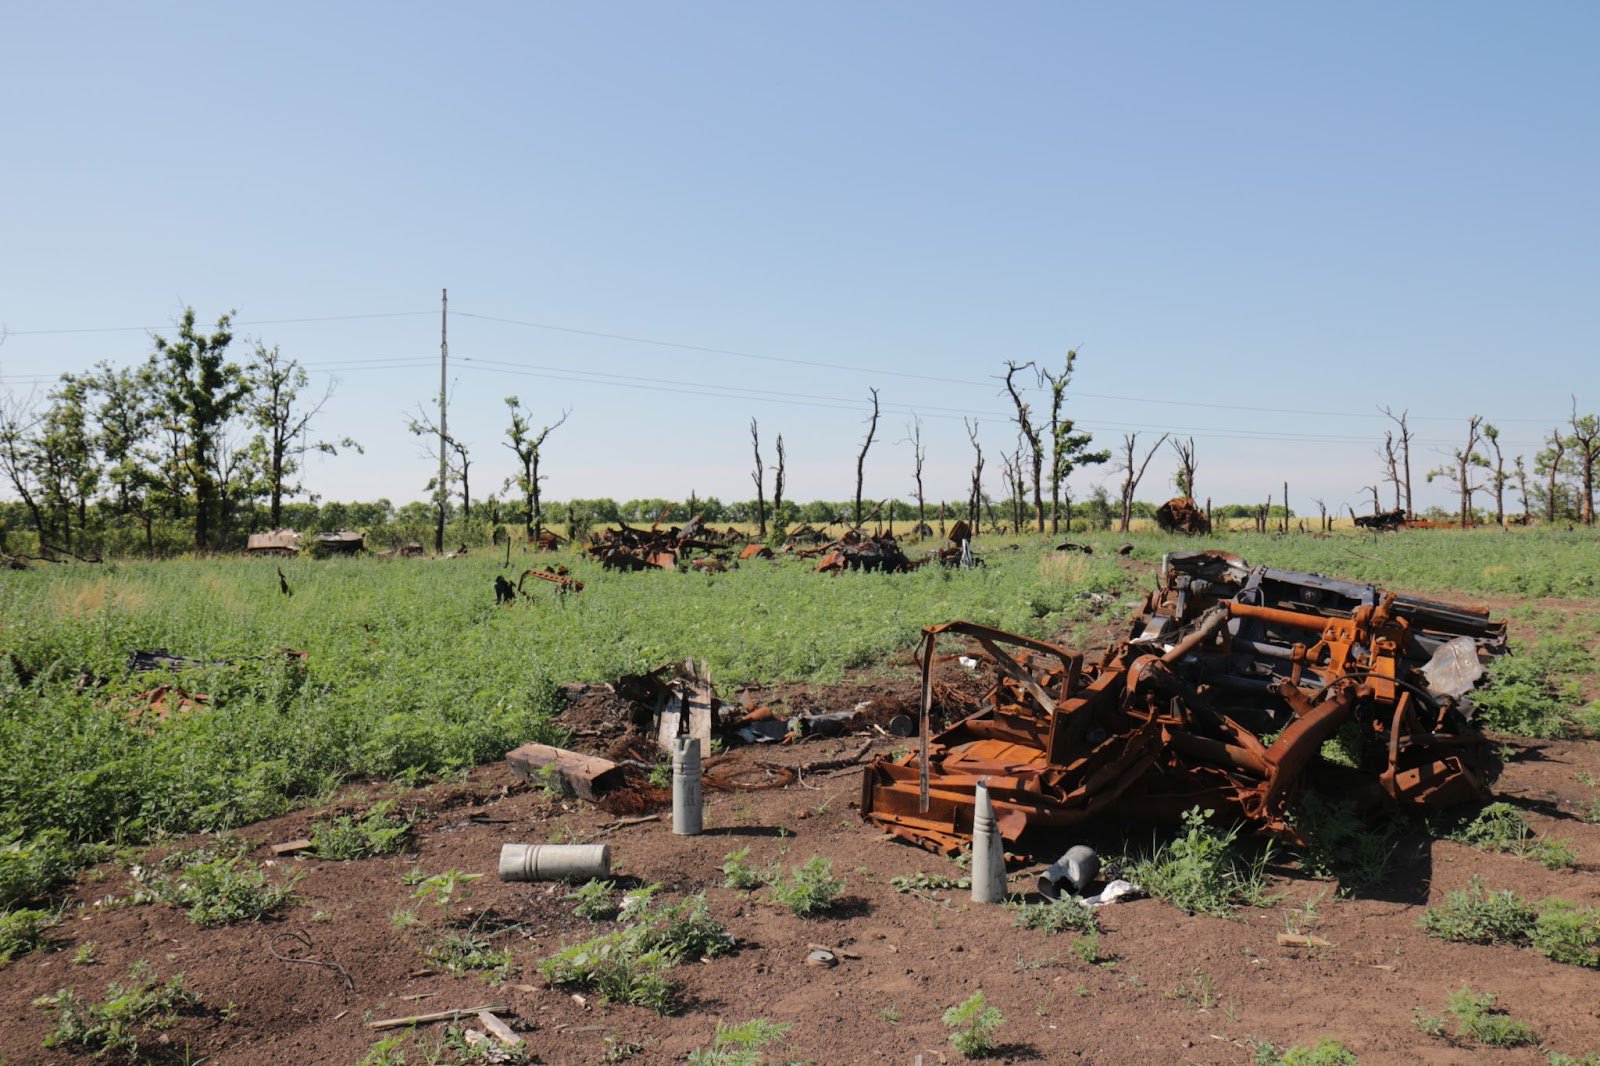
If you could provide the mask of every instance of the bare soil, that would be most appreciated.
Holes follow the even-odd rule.
[[[0,1061],[14,1065],[71,1061],[72,1056],[42,1049],[49,1014],[33,1000],[67,986],[95,1000],[137,960],[148,960],[162,977],[181,972],[208,1008],[167,1032],[168,1047],[214,1064],[357,1063],[379,1036],[365,1021],[498,1002],[543,1063],[597,1063],[613,1043],[640,1047],[630,1061],[669,1063],[708,1043],[717,1025],[762,1017],[794,1025],[771,1059],[821,1063],[955,1061],[940,1014],[980,989],[1004,1014],[1000,1062],[1251,1063],[1253,1039],[1288,1045],[1334,1036],[1368,1063],[1545,1062],[1547,1051],[1600,1052],[1600,972],[1557,964],[1528,949],[1458,945],[1428,939],[1417,926],[1424,909],[1476,875],[1533,901],[1550,895],[1600,905],[1600,828],[1577,817],[1600,795],[1600,745],[1582,741],[1508,741],[1515,750],[1496,791],[1524,810],[1537,830],[1572,842],[1581,868],[1551,872],[1533,861],[1418,837],[1403,846],[1387,883],[1355,898],[1335,898],[1333,884],[1279,871],[1276,904],[1224,919],[1187,915],[1149,898],[1102,909],[1101,965],[1084,962],[1069,949],[1073,939],[1017,928],[1007,909],[973,906],[961,892],[897,893],[890,878],[924,872],[960,876],[955,863],[891,841],[858,819],[859,772],[852,768],[803,774],[784,789],[709,793],[703,837],[672,837],[669,817],[642,822],[517,783],[503,765],[483,766],[460,781],[411,790],[353,786],[334,805],[297,811],[241,830],[278,875],[301,874],[299,903],[275,920],[204,930],[169,905],[101,906],[94,901],[129,893],[128,869],[110,862],[80,877],[54,949],[25,957],[0,971]],[[676,1016],[576,999],[539,978],[537,961],[602,929],[574,917],[563,885],[498,883],[494,872],[501,843],[610,841],[616,875],[683,893],[702,890],[740,945],[734,955],[678,968],[687,1004]],[[465,907],[511,923],[495,944],[512,950],[516,969],[504,984],[438,972],[422,952],[443,919],[401,880],[410,870],[482,872]],[[268,846],[304,836],[315,819],[367,805],[385,795],[419,811],[414,845],[406,855],[339,863],[308,857],[271,859]],[[845,906],[836,916],[802,921],[756,894],[722,888],[723,856],[748,845],[757,864],[826,855],[847,882]],[[1442,1014],[1448,994],[1468,981],[1537,1031],[1544,1047],[1500,1050],[1455,1045],[1419,1031],[1414,1013]],[[865,700],[915,708],[914,681],[891,669],[815,692],[788,685],[751,694],[760,701],[790,708],[848,709]],[[750,772],[757,762],[797,767],[853,755],[871,737],[873,755],[910,743],[874,733],[732,750],[721,766]],[[589,689],[568,709],[580,749],[618,754],[620,705]],[[1315,950],[1278,946],[1275,937],[1295,921],[1333,944]],[[809,944],[845,950],[833,969],[806,965]],[[1107,825],[1096,842],[1115,848],[1124,833],[1146,840],[1144,827]],[[401,928],[391,916],[414,909],[422,924]],[[74,964],[74,950],[92,940],[93,963]],[[423,1026],[412,1043],[435,1040],[444,1026]],[[1036,867],[1012,875],[1019,892],[1031,885]],[[278,956],[308,955],[334,966],[286,962]],[[307,938],[310,950],[280,935],[292,932]]]

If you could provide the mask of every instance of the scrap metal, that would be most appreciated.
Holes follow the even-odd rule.
[[[1470,703],[1430,685],[1424,666],[1464,655],[1463,637],[1476,659],[1505,651],[1505,625],[1478,611],[1306,573],[1251,566],[1226,552],[1184,552],[1165,558],[1159,584],[1135,619],[1127,640],[1111,646],[1094,664],[1067,648],[964,621],[927,628],[921,648],[922,694],[919,748],[899,758],[879,758],[863,772],[862,816],[903,840],[948,853],[970,841],[976,786],[986,782],[1004,841],[1014,846],[1026,832],[1074,825],[1107,814],[1146,821],[1173,821],[1197,806],[1284,840],[1299,840],[1289,809],[1301,789],[1316,785],[1371,806],[1442,807],[1485,798],[1497,765],[1493,747],[1471,722]],[[931,730],[935,649],[941,637],[967,637],[994,677],[980,709],[935,736]],[[1352,738],[1361,753],[1358,768],[1339,767],[1321,758],[1322,744],[1337,735]]]
[[[680,560],[685,560],[696,551],[712,554],[724,561],[731,555],[725,535],[707,529],[698,515],[683,527],[660,528],[658,523],[647,529],[639,529],[622,522],[617,527],[592,536],[585,550],[608,570],[635,571],[653,568],[676,571]]]
[[[851,570],[892,573],[906,572],[921,566],[926,560],[913,562],[904,552],[893,535],[885,533],[874,536],[863,535],[859,530],[852,529],[841,538],[820,549],[821,559],[816,569],[820,572],[835,573]]]
[[[1184,496],[1172,498],[1156,510],[1155,518],[1159,528],[1165,532],[1177,532],[1189,535],[1203,535],[1212,533],[1212,525],[1206,514],[1191,497]]]

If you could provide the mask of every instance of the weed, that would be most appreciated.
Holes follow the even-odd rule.
[[[622,1040],[615,1036],[608,1034],[604,1039],[605,1051],[602,1059],[608,1063],[625,1061],[630,1058],[643,1052],[644,1046],[640,1043]]]
[[[41,901],[56,885],[69,877],[81,867],[84,857],[82,852],[68,843],[66,835],[58,830],[44,830],[25,843],[17,831],[0,838],[0,910]]]
[[[53,1028],[44,1041],[44,1047],[84,1052],[99,1056],[113,1055],[138,1060],[141,1045],[153,1034],[172,1025],[180,1015],[193,1012],[201,1004],[198,996],[186,987],[182,973],[164,983],[155,978],[147,963],[140,962],[131,966],[126,982],[108,983],[104,1002],[86,1002],[71,987],[36,1000],[36,1004],[54,1011]]]
[[[1556,962],[1592,968],[1600,968],[1600,908],[1591,907],[1581,908],[1569,901],[1560,899],[1549,899],[1541,902],[1539,913],[1531,933],[1531,942],[1534,949]]]
[[[134,897],[137,902],[149,899],[186,908],[189,919],[199,926],[210,927],[244,921],[260,921],[295,901],[294,887],[302,875],[297,873],[278,885],[270,884],[265,870],[243,859],[244,842],[220,840],[214,844],[166,856],[156,871],[135,867],[133,873],[140,886]]]
[[[952,1031],[949,1037],[950,1045],[965,1058],[984,1058],[992,1055],[998,1046],[994,1039],[996,1031],[1004,1021],[1003,1014],[996,1008],[989,1006],[981,989],[962,1003],[948,1008],[942,1015],[943,1023]]]
[[[1099,965],[1106,961],[1100,951],[1100,932],[1098,928],[1091,928],[1080,935],[1072,944],[1072,951],[1084,962],[1091,965]]]
[[[753,866],[748,860],[752,848],[746,847],[727,853],[720,869],[725,876],[724,887],[740,890],[750,890],[758,888],[770,881],[776,875],[776,868],[764,871]]]
[[[694,1066],[758,1066],[763,1060],[762,1048],[770,1044],[782,1042],[792,1023],[776,1023],[764,1018],[757,1018],[736,1026],[724,1027],[720,1020],[709,1050],[696,1049],[688,1057],[687,1062]]]
[[[1236,853],[1237,827],[1222,832],[1207,824],[1214,811],[1194,808],[1183,815],[1184,834],[1155,848],[1150,855],[1131,864],[1130,876],[1153,895],[1187,912],[1226,916],[1238,905],[1262,906],[1268,902],[1264,868],[1270,856],[1270,844],[1256,860],[1246,860]]]
[[[1448,894],[1442,907],[1427,909],[1421,920],[1421,927],[1431,936],[1444,940],[1483,944],[1526,940],[1534,927],[1536,916],[1535,911],[1511,890],[1487,890],[1480,877],[1474,875],[1468,888]]]
[[[1177,986],[1167,994],[1167,998],[1186,1002],[1197,1010],[1209,1010],[1216,1002],[1215,987],[1212,978],[1202,970],[1197,969],[1192,972],[1189,984]]]
[[[19,957],[43,948],[48,942],[45,934],[60,922],[59,912],[49,910],[20,908],[15,910],[0,912],[0,967]]]
[[[310,827],[313,849],[319,858],[336,861],[348,861],[376,855],[396,854],[404,850],[414,825],[409,819],[393,814],[394,800],[377,802],[362,818],[347,815],[335,819],[317,821]]]
[[[971,888],[970,878],[954,878],[942,875],[919,872],[913,875],[891,877],[890,884],[899,893],[921,894],[927,892],[945,890],[962,890]]]
[[[1312,1045],[1298,1045],[1282,1051],[1270,1043],[1251,1041],[1255,1066],[1359,1066],[1359,1059],[1339,1041],[1325,1036]]]
[[[792,868],[788,876],[774,879],[770,889],[773,900],[799,917],[808,918],[832,911],[836,907],[844,885],[843,880],[832,878],[832,860],[814,855],[803,863]]]
[[[1583,822],[1590,824],[1600,824],[1600,799],[1596,799],[1580,812],[1578,816]]]
[[[1007,904],[1016,913],[1015,926],[1056,934],[1071,930],[1083,932],[1097,932],[1099,928],[1097,916],[1092,908],[1085,907],[1070,899],[1063,899],[1042,904]]]
[[[1563,691],[1556,677],[1574,668],[1565,645],[1546,640],[1529,653],[1497,661],[1488,679],[1471,697],[1476,710],[1475,719],[1485,730],[1529,737],[1558,737],[1570,732],[1572,727]]]
[[[405,1037],[396,1036],[380,1040],[370,1048],[366,1055],[358,1062],[356,1066],[406,1066],[407,1061],[403,1048]]]
[[[619,907],[613,900],[611,894],[614,889],[614,882],[609,880],[592,879],[568,894],[564,898],[577,901],[572,911],[576,917],[589,921],[599,921],[609,919],[617,913]]]
[[[1490,993],[1474,993],[1466,984],[1461,989],[1450,994],[1447,1011],[1455,1018],[1455,1038],[1472,1040],[1492,1047],[1512,1047],[1536,1044],[1537,1038],[1529,1026],[1513,1019],[1503,1010],[1496,1007],[1497,996]],[[1432,1035],[1442,1035],[1443,1023],[1440,1019],[1419,1019],[1419,1026]]]
[[[1292,934],[1307,934],[1319,924],[1319,907],[1324,897],[1324,893],[1312,893],[1304,902],[1300,908],[1286,912],[1284,918],[1286,932]]]
[[[898,1024],[901,1019],[901,1012],[895,1004],[892,1004],[879,1010],[879,1016],[891,1025]]]
[[[415,898],[428,900],[447,912],[455,903],[464,901],[472,895],[470,884],[481,878],[483,874],[468,874],[456,868],[442,873],[426,877],[416,882],[413,894]]]
[[[499,984],[509,976],[512,966],[512,957],[510,951],[494,949],[488,939],[470,930],[443,933],[428,949],[426,955],[430,961],[451,973],[459,975],[474,972],[486,972],[491,984]]]
[[[1548,1053],[1547,1066],[1600,1066],[1600,1053],[1589,1054],[1580,1056],[1573,1056],[1553,1051]]]
[[[406,929],[420,924],[420,920],[414,909],[399,909],[391,914],[390,919],[392,925],[398,929]]]
[[[82,942],[75,951],[71,960],[74,965],[84,966],[91,965],[96,962],[97,945],[95,941],[90,940]]]
[[[1548,837],[1539,838],[1518,810],[1510,804],[1497,802],[1488,805],[1470,822],[1450,836],[1453,840],[1487,850],[1511,853],[1520,857],[1532,857],[1552,870],[1575,866],[1577,856],[1567,841]]]
[[[1297,853],[1303,869],[1313,877],[1336,877],[1343,892],[1359,891],[1381,882],[1387,875],[1398,841],[1400,828],[1389,821],[1375,828],[1359,818],[1353,805],[1327,798],[1310,789],[1300,795],[1290,819],[1308,842]]]

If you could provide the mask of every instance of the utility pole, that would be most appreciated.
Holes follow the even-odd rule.
[[[439,410],[439,465],[437,487],[438,494],[435,545],[436,554],[442,554],[444,545],[446,499],[446,452],[447,430],[446,416],[447,400],[447,365],[448,353],[447,330],[447,310],[448,300],[447,289],[441,289],[441,328]]]

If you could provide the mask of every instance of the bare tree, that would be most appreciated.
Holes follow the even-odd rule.
[[[1482,416],[1474,415],[1469,420],[1469,430],[1465,447],[1452,452],[1452,462],[1428,472],[1427,478],[1430,482],[1436,477],[1442,477],[1454,484],[1459,495],[1459,525],[1465,529],[1471,522],[1471,499],[1473,494],[1483,490],[1485,486],[1472,483],[1471,469],[1488,467],[1488,462],[1477,449],[1481,440]]]
[[[757,504],[758,536],[765,540],[767,533],[766,510],[764,494],[764,465],[760,451],[757,421],[752,417],[750,424],[750,430],[754,455],[755,468],[751,475],[757,489]]]
[[[1042,436],[1032,422],[1030,405],[1022,398],[1014,381],[1015,375],[1022,370],[1035,368],[1032,361],[1020,365],[1008,360],[1004,381],[1006,390],[1012,401],[1016,411],[1015,418],[1020,436],[1025,443],[1031,459],[1032,482],[1034,502],[1037,513],[1037,532],[1044,533],[1044,512],[1042,494],[1042,475],[1044,456]],[[1021,448],[1016,459],[1021,464]],[[1017,472],[1020,476],[1024,471],[1019,467]]]
[[[1566,442],[1559,429],[1555,428],[1551,432],[1547,442],[1548,448],[1536,457],[1536,472],[1547,473],[1546,504],[1546,521],[1552,525],[1557,521],[1561,499],[1559,478],[1563,471]]]
[[[1522,519],[1525,525],[1531,518],[1529,495],[1529,483],[1528,472],[1523,455],[1519,454],[1515,460],[1514,474],[1518,484],[1521,503]]]
[[[982,495],[982,477],[984,461],[981,445],[978,436],[978,422],[963,419],[969,438],[976,454],[970,482],[968,510],[969,524],[975,532],[980,522],[979,508]]]
[[[542,507],[540,495],[540,484],[545,478],[539,471],[543,446],[550,433],[564,424],[571,412],[564,410],[559,419],[534,433],[517,396],[505,398],[512,420],[506,432],[508,440],[504,443],[517,457],[522,469],[518,478],[508,480],[508,487],[514,483],[523,493],[526,501],[525,527],[528,539],[537,539],[542,533]]]
[[[1399,432],[1397,438],[1400,448],[1401,469],[1403,474],[1404,500],[1405,513],[1407,517],[1413,517],[1412,472],[1410,450],[1410,444],[1413,437],[1408,425],[1408,410],[1404,410],[1397,416],[1388,405],[1378,409],[1386,416],[1396,423]]]
[[[1135,462],[1137,432],[1124,435],[1122,458],[1114,469],[1123,472],[1123,478],[1119,488],[1121,508],[1120,531],[1126,534],[1129,530],[1134,495],[1153,455],[1169,437],[1164,433],[1146,453],[1141,461]]]
[[[1327,532],[1329,529],[1329,522],[1327,508],[1324,499],[1317,498],[1312,501],[1319,507],[1319,532]]]
[[[1178,494],[1192,499],[1194,495],[1194,479],[1196,467],[1194,438],[1189,437],[1185,443],[1174,439],[1169,442],[1178,459],[1178,467],[1174,474],[1174,478]]]
[[[437,478],[430,480],[428,487],[436,493],[443,507],[447,505],[449,485],[452,481],[462,486],[463,519],[470,519],[469,447],[463,441],[448,432],[441,432],[433,417],[419,405],[417,414],[408,421],[408,431],[416,436],[432,438],[441,443],[447,457],[445,466],[446,484],[441,486],[437,482]]]
[[[1024,465],[1023,455],[1028,443],[1025,435],[1019,432],[1016,449],[1011,454],[1001,453],[1002,466],[1007,485],[1007,492],[1010,499],[1013,519],[1013,531],[1020,534],[1024,521],[1023,509],[1026,491],[1026,469]]]
[[[785,480],[786,454],[782,435],[780,433],[776,439],[777,464],[775,469],[773,511],[773,523],[775,530],[781,531],[785,525],[782,516],[782,505]]]
[[[1499,441],[1500,431],[1493,424],[1485,424],[1483,428],[1483,436],[1493,450],[1494,461],[1491,467],[1490,488],[1495,498],[1495,520],[1497,525],[1505,526],[1504,492],[1509,478],[1506,472],[1504,458]]]
[[[858,456],[853,518],[855,527],[859,528],[862,523],[862,495],[864,476],[864,463],[874,438],[879,415],[879,396],[877,388],[870,388],[872,410],[867,433]]]
[[[1393,485],[1395,500],[1395,509],[1400,510],[1402,505],[1401,500],[1402,481],[1398,464],[1399,460],[1395,445],[1394,433],[1386,431],[1382,450],[1380,456],[1384,460],[1385,472],[1383,480]]]
[[[1379,515],[1381,506],[1380,503],[1379,486],[1373,485],[1364,487],[1364,491],[1370,492],[1372,497],[1373,516]]]
[[[1600,457],[1600,416],[1593,414],[1578,416],[1575,394],[1572,398],[1572,413],[1570,421],[1572,432],[1569,442],[1569,449],[1573,452],[1578,464],[1582,495],[1580,500],[1582,521],[1587,525],[1593,525],[1596,519],[1595,502],[1595,469]]]
[[[919,416],[913,415],[913,421],[907,425],[908,436],[902,443],[911,443],[913,447],[914,475],[915,494],[918,508],[918,533],[925,524],[925,509],[923,475],[926,453],[921,434],[921,421]]]

